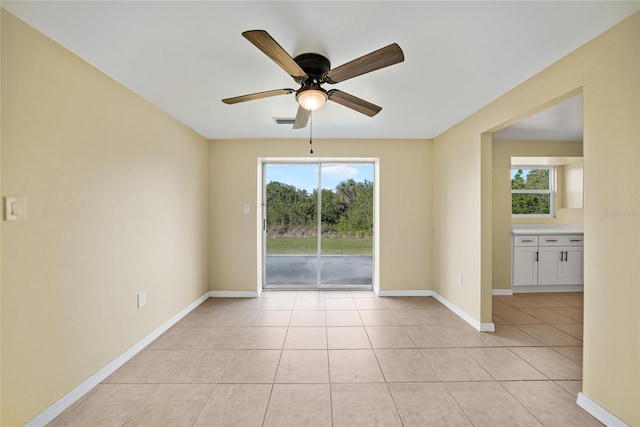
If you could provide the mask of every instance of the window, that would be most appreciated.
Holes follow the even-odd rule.
[[[553,217],[554,213],[554,168],[548,167],[512,167],[511,174],[512,210],[512,216],[517,217]]]

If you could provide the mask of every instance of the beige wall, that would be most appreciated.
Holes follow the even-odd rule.
[[[492,273],[493,277],[492,284],[493,289],[511,289],[511,222],[530,223],[575,223],[582,224],[582,209],[558,209],[556,218],[511,220],[511,188],[510,181],[511,157],[578,157],[583,155],[582,141],[522,141],[494,140],[492,146],[492,187],[493,191],[492,202],[492,252],[493,256]],[[558,198],[562,200],[561,193]]]
[[[2,223],[2,360],[2,426],[18,426],[28,421],[207,292],[208,161],[206,141],[156,108],[3,10],[2,20],[2,195],[26,196],[28,221]],[[136,309],[136,293],[145,290],[148,304],[143,309]]]
[[[579,210],[581,214],[584,206],[584,166],[582,161],[577,163],[567,164],[562,166],[563,188],[562,203],[564,209]]]
[[[481,185],[481,133],[469,135],[454,128],[435,139],[433,150],[434,199],[433,204],[434,214],[434,262],[433,281],[435,290],[477,320],[481,320],[480,306],[481,276],[481,216],[480,207]],[[463,285],[456,285],[457,274],[463,274]]]
[[[431,289],[432,230],[431,205],[432,178],[431,157],[431,140],[316,140],[314,144],[315,157],[374,157],[380,159],[380,289],[387,290]],[[256,291],[258,287],[257,273],[259,267],[256,256],[258,241],[256,213],[257,187],[257,159],[263,157],[286,157],[297,156],[308,160],[308,143],[303,139],[289,140],[216,140],[210,142],[210,289],[218,291]],[[246,203],[251,204],[251,215],[242,214],[242,206]]]
[[[585,70],[584,83],[585,108],[584,113],[584,168],[585,206],[584,210],[585,248],[584,393],[631,426],[640,425],[640,309],[640,176],[638,165],[640,156],[640,12],[592,43],[583,61],[579,61],[580,70]],[[607,215],[608,211],[634,212],[626,216]]]
[[[584,176],[585,280],[583,393],[629,425],[640,425],[640,324],[639,254],[640,250],[640,177],[637,166],[640,154],[640,12],[636,14],[609,30],[463,121],[434,140],[434,197],[435,239],[434,286],[440,294],[482,321],[491,321],[491,304],[486,295],[491,292],[492,284],[483,269],[492,268],[492,264],[480,263],[486,243],[481,241],[481,236],[492,236],[491,222],[484,219],[493,202],[490,192],[480,193],[481,164],[493,161],[487,154],[491,147],[481,143],[481,133],[494,131],[582,91],[584,96]],[[453,279],[460,270],[468,273],[464,286],[457,286]]]

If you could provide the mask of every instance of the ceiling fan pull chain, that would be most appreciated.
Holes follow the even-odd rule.
[[[309,143],[311,148],[310,150],[310,154],[313,154],[312,140],[312,136],[313,118],[313,112],[311,112],[310,115],[310,138]]]

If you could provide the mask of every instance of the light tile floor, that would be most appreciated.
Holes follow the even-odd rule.
[[[493,297],[493,310],[496,333],[479,333],[431,297],[376,297],[373,292],[337,291],[272,291],[254,299],[209,299],[53,421],[52,426],[308,426],[577,426],[601,425],[574,403],[581,388],[582,362],[582,293],[524,294]]]

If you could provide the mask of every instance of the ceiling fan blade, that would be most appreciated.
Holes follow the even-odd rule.
[[[338,83],[354,77],[399,63],[404,61],[404,55],[402,50],[398,44],[394,43],[385,47],[358,58],[331,70],[326,73],[325,80],[328,83]]]
[[[288,94],[296,92],[294,89],[279,89],[277,90],[273,90],[261,92],[229,98],[223,99],[222,102],[229,105],[268,97]]]
[[[310,117],[312,111],[304,109],[302,106],[299,106],[298,109],[296,116],[295,121],[293,125],[293,129],[299,129],[304,128],[306,127]]]
[[[242,35],[270,58],[275,62],[290,75],[297,78],[306,79],[307,77],[306,73],[282,47],[264,30],[250,30],[242,33]]]
[[[334,89],[327,92],[328,99],[339,104],[352,109],[368,116],[371,117],[375,116],[383,108],[362,99],[349,94],[345,92]]]

